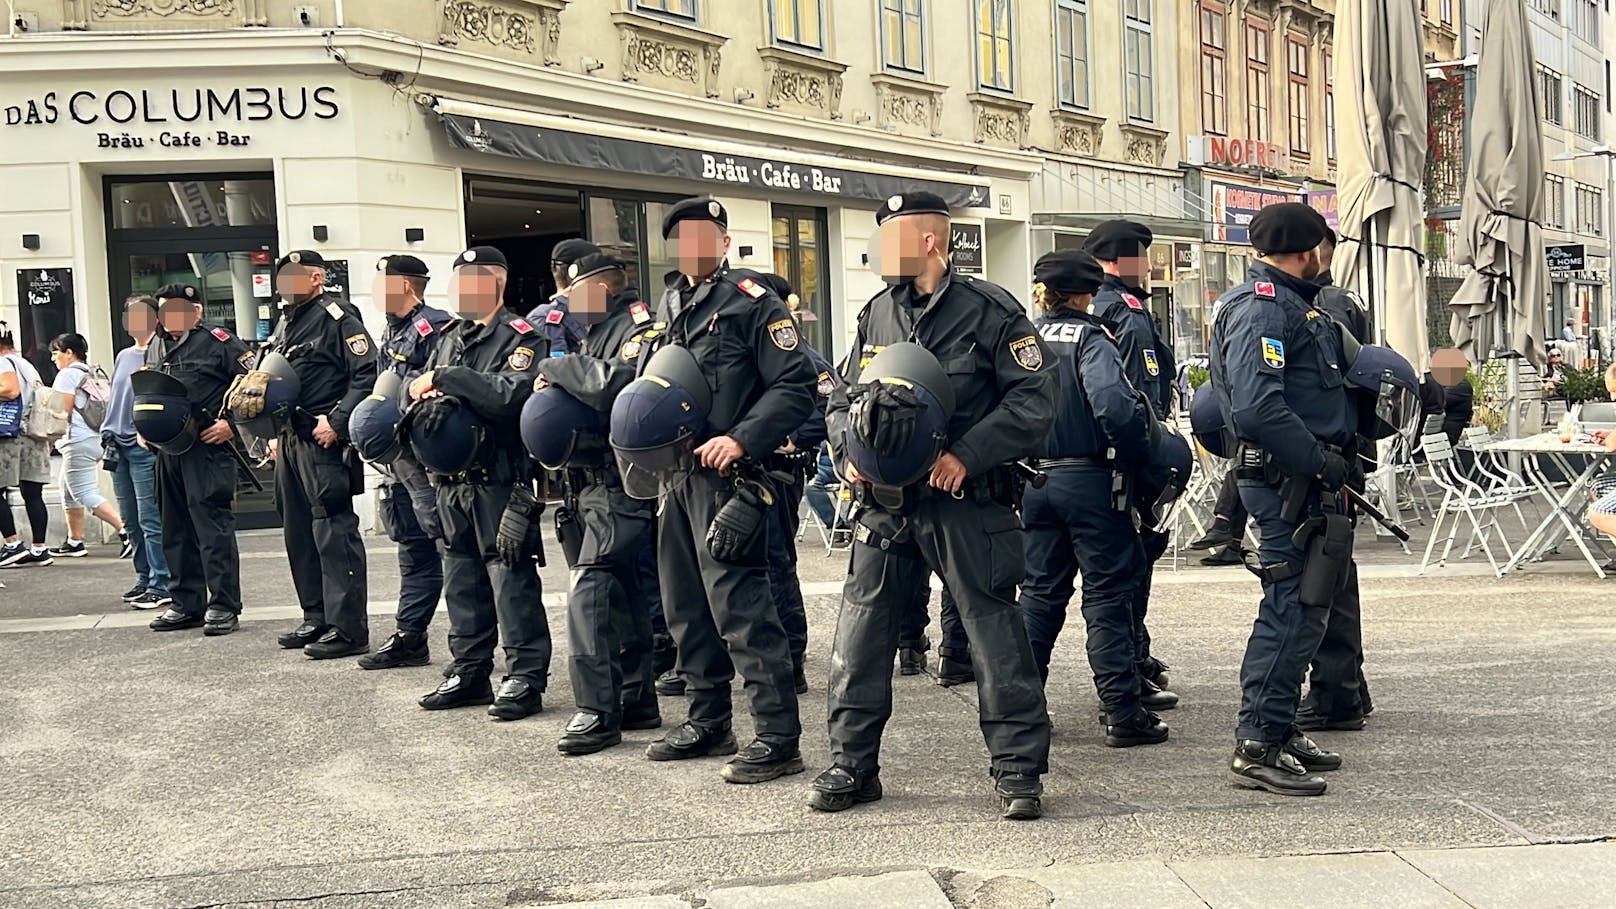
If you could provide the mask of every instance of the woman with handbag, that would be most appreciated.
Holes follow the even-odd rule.
[[[51,356],[59,371],[52,385],[57,398],[53,409],[67,420],[67,432],[55,446],[62,455],[60,482],[68,531],[64,545],[49,550],[50,556],[74,558],[86,556],[89,552],[83,541],[86,510],[117,531],[121,544],[120,558],[132,557],[133,548],[116,507],[100,493],[97,469],[103,453],[100,431],[101,416],[95,417],[93,427],[86,419],[90,398],[85,386],[93,374],[87,363],[87,340],[77,333],[64,333],[56,337],[50,344]]]
[[[48,517],[43,491],[50,478],[48,441],[32,437],[25,431],[36,388],[40,387],[40,377],[33,365],[17,353],[13,334],[8,324],[0,322],[0,495],[6,498],[0,510],[0,533],[5,539],[0,551],[0,569],[49,566],[53,561],[46,548]],[[10,499],[11,489],[19,490],[31,526],[33,546],[26,545],[18,535]]]

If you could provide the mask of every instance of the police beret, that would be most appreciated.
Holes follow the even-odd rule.
[[[1288,254],[1305,252],[1315,248],[1321,243],[1329,229],[1324,217],[1313,208],[1302,203],[1286,202],[1267,206],[1258,212],[1249,224],[1249,242],[1253,249],[1265,254]]]
[[[1104,273],[1095,258],[1087,252],[1070,249],[1054,250],[1042,256],[1036,262],[1033,273],[1034,281],[1060,293],[1092,294],[1100,288],[1104,278]]]
[[[572,263],[569,269],[568,279],[575,282],[608,271],[626,269],[626,264],[621,258],[598,251],[585,256]]]
[[[1097,225],[1086,239],[1084,249],[1096,259],[1116,261],[1124,257],[1134,257],[1140,255],[1141,248],[1148,248],[1153,242],[1153,232],[1145,225],[1125,220],[1110,220]]]
[[[327,263],[319,253],[307,250],[298,250],[287,253],[276,262],[275,268],[277,272],[288,264],[296,264],[311,267],[317,267],[324,268]]]
[[[876,222],[879,226],[892,218],[906,215],[929,214],[950,216],[949,208],[945,200],[935,193],[920,191],[890,196],[876,214]]]
[[[378,263],[378,271],[390,276],[401,276],[425,278],[429,277],[429,270],[426,264],[420,259],[412,255],[404,254],[383,257]]]
[[[602,252],[596,245],[586,240],[578,238],[570,238],[558,242],[553,248],[550,254],[550,262],[569,266],[592,254]]]
[[[728,226],[728,214],[723,205],[714,199],[706,197],[687,198],[677,203],[666,213],[662,222],[662,234],[664,239],[670,238],[674,226],[683,221],[710,221],[727,230]]]
[[[155,297],[159,300],[181,299],[200,303],[202,299],[202,295],[196,286],[186,283],[173,283],[163,287],[156,292]]]
[[[452,267],[457,268],[468,265],[495,266],[508,269],[508,262],[505,256],[499,249],[489,246],[479,246],[468,249],[460,254],[455,260]]]
[[[789,282],[785,277],[775,273],[764,273],[759,275],[759,282],[765,286],[783,301],[794,292]]]

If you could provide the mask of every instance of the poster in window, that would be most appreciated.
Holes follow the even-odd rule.
[[[326,278],[324,287],[326,293],[345,299],[349,299],[349,260],[327,260],[325,267]]]
[[[17,269],[19,320],[17,339],[20,353],[36,367],[47,384],[54,380],[56,370],[48,354],[49,343],[58,335],[76,331],[73,275],[72,268]]]
[[[955,272],[962,274],[979,275],[984,274],[984,264],[982,227],[978,224],[966,224],[956,223],[951,226],[950,257]]]

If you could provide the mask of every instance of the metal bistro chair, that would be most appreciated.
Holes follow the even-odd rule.
[[[1421,437],[1430,479],[1445,493],[1435,512],[1432,530],[1418,574],[1423,576],[1430,563],[1432,553],[1446,523],[1447,535],[1438,565],[1445,566],[1463,519],[1469,523],[1471,535],[1460,558],[1468,556],[1472,540],[1478,540],[1496,575],[1500,577],[1514,555],[1496,517],[1497,509],[1513,504],[1517,499],[1513,496],[1490,495],[1481,487],[1463,475],[1457,466],[1454,451],[1445,434],[1434,434]],[[1498,544],[1504,549],[1504,557],[1501,562],[1493,552],[1492,536],[1496,532]]]
[[[805,496],[803,506],[808,513],[809,520],[801,523],[798,536],[799,541],[803,539],[810,523],[817,529],[828,556],[838,551],[850,551],[853,541],[851,529],[835,529],[839,525],[846,523],[852,507],[851,495],[844,482],[825,486],[832,499],[833,507],[832,525],[827,527],[812,507],[808,507]]]
[[[1533,498],[1536,490],[1521,474],[1511,469],[1505,457],[1500,452],[1489,450],[1489,446],[1495,441],[1490,430],[1484,426],[1466,427],[1461,440],[1475,454],[1469,478],[1481,486],[1487,495],[1512,498],[1512,506],[1523,529],[1530,531],[1530,526],[1519,505],[1519,501]]]

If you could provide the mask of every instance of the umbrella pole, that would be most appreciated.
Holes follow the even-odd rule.
[[[1369,295],[1374,314],[1374,327],[1371,340],[1380,346],[1386,346],[1388,309],[1385,279],[1387,264],[1380,215],[1370,219],[1367,241],[1369,245],[1369,268],[1367,278]],[[1400,525],[1402,520],[1398,503],[1397,472],[1391,461],[1392,447],[1389,442],[1383,441],[1376,446],[1383,500],[1383,510],[1393,522]],[[1390,535],[1383,525],[1375,524],[1376,536]]]

